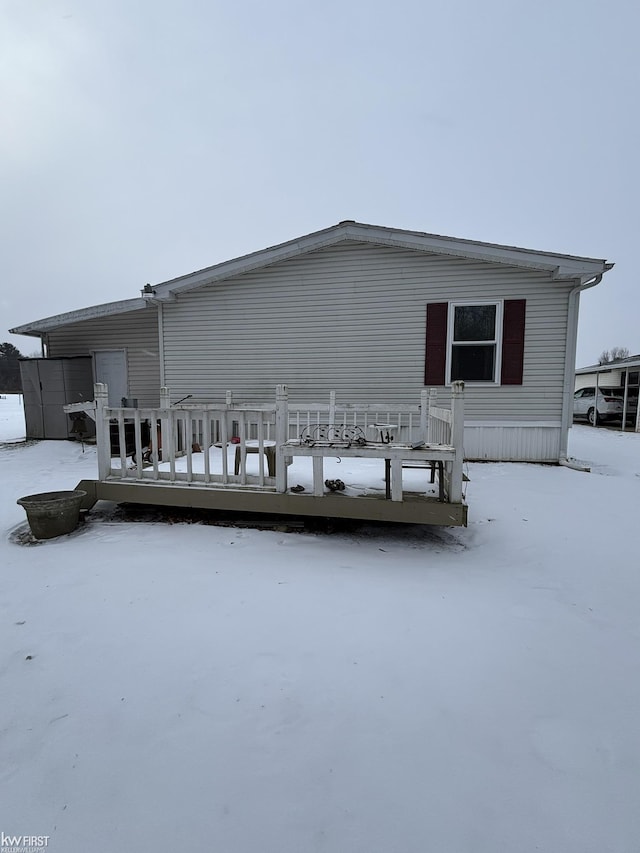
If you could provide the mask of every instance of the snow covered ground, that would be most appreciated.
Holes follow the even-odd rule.
[[[189,524],[149,524],[117,521],[105,508],[73,535],[26,548],[12,543],[8,535],[25,521],[16,498],[33,492],[71,488],[83,477],[96,476],[95,450],[62,441],[0,446],[0,685],[0,830],[7,835],[49,835],[49,853],[198,850],[220,853],[530,853],[629,853],[640,849],[640,581],[636,529],[640,492],[640,436],[575,426],[570,451],[593,465],[592,474],[536,465],[478,464],[470,466],[468,529],[388,528],[329,535],[292,534]],[[14,441],[24,434],[17,398],[0,399],[0,439]]]
[[[21,395],[3,395],[0,395],[0,442],[8,443],[24,441],[25,435],[25,427],[24,412]]]

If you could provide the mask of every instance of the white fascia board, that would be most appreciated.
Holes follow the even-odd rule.
[[[188,274],[153,286],[155,298],[164,302],[174,294],[184,292],[261,268],[313,251],[346,241],[366,242],[434,254],[463,258],[549,272],[554,280],[574,282],[577,278],[582,283],[612,267],[603,260],[557,254],[411,231],[393,229],[353,222],[344,222],[326,229]]]
[[[328,237],[321,238],[327,232],[319,232],[309,236],[317,239],[311,240],[302,238],[221,263],[169,281],[153,285],[155,299],[167,302],[174,294],[182,293],[258,269],[319,249],[330,246],[352,238],[332,233]]]
[[[38,336],[53,329],[83,321],[112,315],[140,310],[147,307],[147,300],[140,297],[132,299],[102,304],[46,318],[28,323],[8,330],[12,334]]]
[[[359,224],[345,226],[351,232],[346,239],[366,241],[431,253],[550,272],[553,278],[559,280],[574,280],[578,278],[588,279],[605,271],[612,266],[604,260],[552,253],[436,235],[359,225]]]
[[[576,375],[611,372],[613,370],[632,368],[636,367],[640,367],[640,357],[635,359],[631,358],[621,361],[611,362],[601,365],[595,365],[575,370]]]

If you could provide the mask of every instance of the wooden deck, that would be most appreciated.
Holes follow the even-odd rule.
[[[352,497],[334,493],[317,496],[310,494],[278,493],[243,489],[221,488],[153,483],[125,482],[115,478],[107,481],[83,480],[76,487],[88,493],[82,508],[89,510],[100,500],[171,507],[183,507],[223,511],[246,512],[296,516],[307,516],[450,526],[467,526],[467,504],[442,502],[438,498],[405,491],[402,502],[387,500],[383,494]]]
[[[274,403],[238,403],[228,391],[225,403],[172,403],[169,388],[161,389],[159,408],[139,409],[109,407],[107,386],[95,384],[95,401],[64,407],[69,413],[83,411],[96,420],[98,479],[83,481],[78,487],[88,492],[84,508],[88,509],[99,500],[208,510],[458,526],[467,524],[467,509],[462,490],[463,389],[460,382],[453,390],[451,409],[437,408],[433,394],[423,393],[417,405],[337,404],[333,392],[328,403],[297,407],[289,404],[286,386],[277,386]],[[323,464],[332,457],[357,457],[384,462],[384,492],[376,485],[335,492],[325,488]],[[294,467],[306,457],[313,466],[312,490],[300,491],[288,489],[287,469],[290,462]],[[438,474],[437,488],[422,484],[403,480],[403,467],[418,468],[425,465]],[[250,470],[246,454],[252,454]]]

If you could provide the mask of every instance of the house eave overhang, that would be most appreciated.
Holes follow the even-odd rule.
[[[95,319],[140,310],[147,307],[147,300],[140,297],[132,299],[102,304],[45,318],[9,329],[11,334],[39,337],[54,329],[87,320]]]
[[[554,281],[584,283],[613,267],[604,260],[545,252],[425,233],[394,229],[348,221],[299,238],[154,285],[153,289],[155,300],[164,301],[174,298],[178,294],[221,281],[347,241],[361,242],[465,259],[547,272]]]

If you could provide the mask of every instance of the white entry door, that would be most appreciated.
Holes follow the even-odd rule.
[[[102,350],[93,352],[95,382],[105,383],[108,387],[108,398],[110,407],[121,407],[122,399],[128,397],[128,388],[126,354],[124,350]]]

